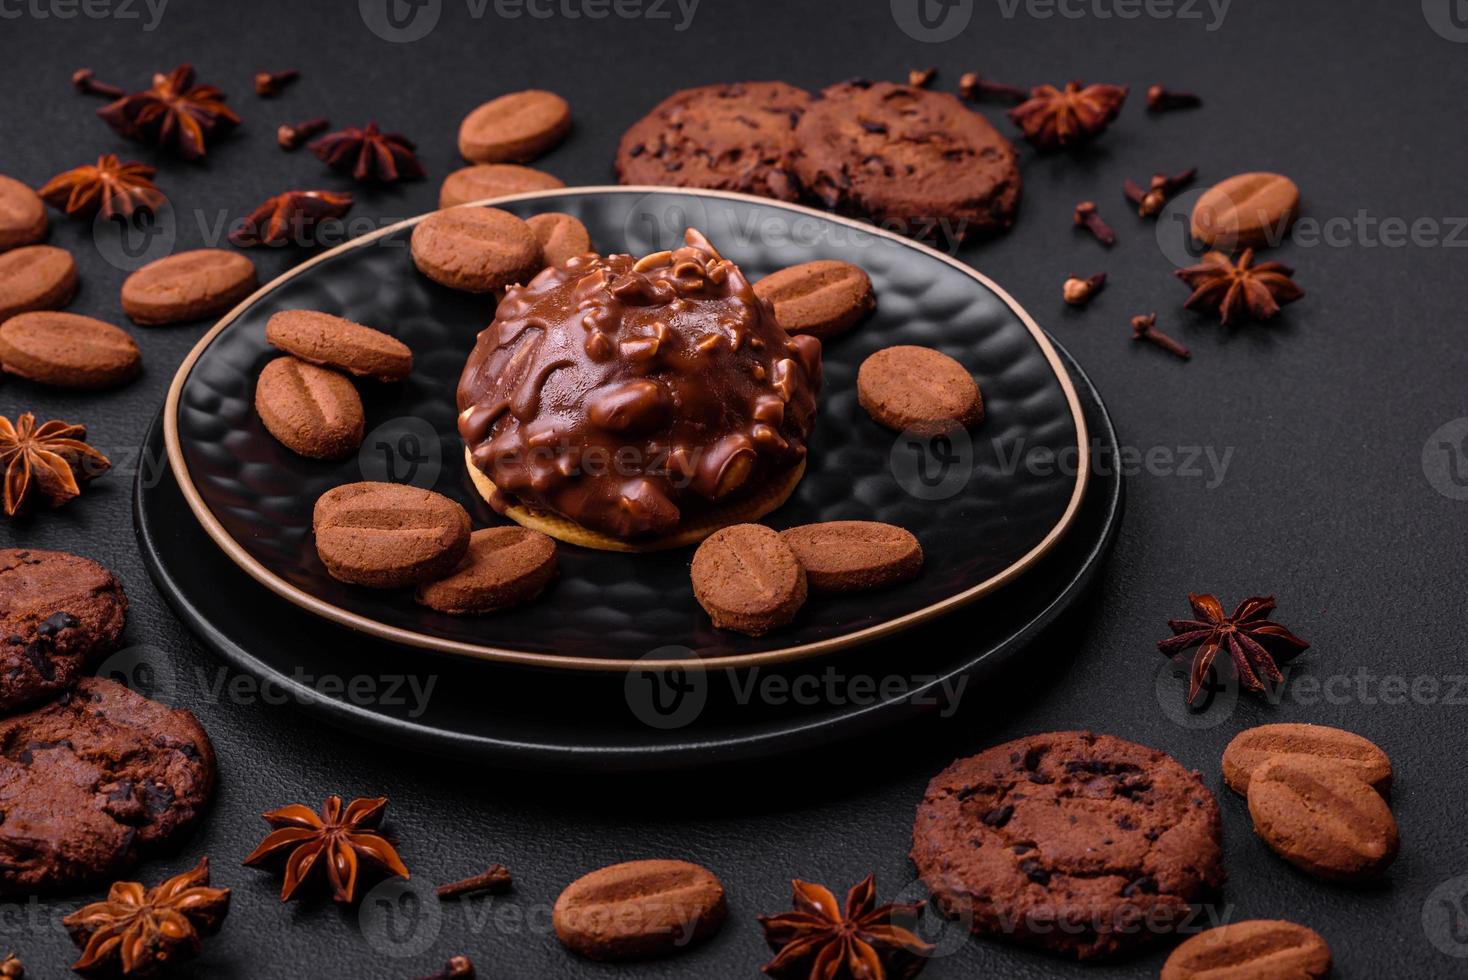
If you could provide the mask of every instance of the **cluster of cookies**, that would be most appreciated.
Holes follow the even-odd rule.
[[[817,97],[781,81],[712,85],[675,92],[623,135],[614,166],[622,183],[709,188],[757,194],[788,201],[812,198],[833,209],[920,237],[936,234],[958,239],[1006,230],[1013,224],[1022,191],[1014,145],[953,95],[910,85],[856,80],[829,86]]]
[[[10,896],[75,890],[111,879],[179,838],[198,822],[212,795],[216,772],[214,752],[205,732],[191,712],[158,704],[109,679],[86,675],[118,645],[126,619],[127,598],[117,578],[97,563],[74,555],[31,549],[0,549],[0,797],[4,802],[0,831],[0,895]]]

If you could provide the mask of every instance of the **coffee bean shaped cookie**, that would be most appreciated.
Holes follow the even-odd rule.
[[[301,360],[361,377],[369,377],[388,382],[400,381],[410,374],[413,362],[411,350],[399,340],[381,331],[326,313],[307,310],[286,310],[272,315],[266,326],[266,338],[269,343]]]
[[[584,224],[570,215],[554,212],[549,212],[529,217],[527,223],[541,245],[544,263],[548,265],[560,265],[573,257],[593,251],[589,233]]]
[[[363,482],[336,487],[319,498],[312,513],[317,552],[330,574],[342,582],[380,588],[397,588],[440,579],[453,572],[467,553],[470,540],[470,519],[461,505],[433,491],[398,484]]]
[[[1256,833],[1274,852],[1313,876],[1330,880],[1355,881],[1379,876],[1395,858],[1399,847],[1398,825],[1380,793],[1347,769],[1330,762],[1296,756],[1280,756],[1264,762],[1252,773],[1247,794],[1249,811]]]
[[[218,249],[200,249],[170,255],[150,263],[132,273],[124,282],[121,292],[121,305],[129,318],[140,325],[163,325],[186,322],[214,316],[230,309],[256,289],[258,282],[255,268],[249,259],[237,252]]]
[[[530,161],[552,149],[562,141],[571,129],[570,109],[565,99],[549,91],[529,90],[505,95],[478,106],[461,123],[458,139],[460,154],[473,163],[522,163]]]
[[[778,533],[761,525],[743,524],[724,528],[704,540],[695,552],[691,569],[692,583],[696,597],[718,628],[759,635],[791,621],[807,598],[806,574],[795,554]]]
[[[1332,959],[1329,947],[1318,933],[1304,926],[1281,920],[1248,920],[1227,924],[1192,936],[1176,948],[1163,965],[1159,980],[1317,980],[1329,976]]]
[[[701,943],[718,930],[727,915],[724,889],[718,878],[702,866],[679,860],[639,860],[606,867],[588,874],[566,887],[553,907],[553,925],[562,944],[589,959],[608,961],[644,959],[675,953]]]
[[[536,169],[513,164],[479,164],[462,168],[449,174],[440,186],[439,205],[441,209],[502,196],[540,190],[554,189],[566,186],[560,179]]]
[[[1241,732],[1227,746],[1222,758],[1223,775],[1228,786],[1241,795],[1246,795],[1253,772],[1268,759],[1284,756],[1295,757],[1331,764],[1347,769],[1385,796],[1389,792],[1392,776],[1392,765],[1385,752],[1368,739],[1350,732],[1326,726],[1289,723],[1256,726]]]
[[[64,691],[92,664],[116,647],[124,625],[128,603],[122,586],[109,571],[93,561],[66,553],[33,549],[0,549],[0,712]]]
[[[256,386],[255,407],[266,429],[283,445],[302,456],[315,459],[340,459],[360,448],[365,428],[365,415],[360,396],[350,379],[340,373],[290,357],[281,357],[272,361],[262,370]]]
[[[515,606],[536,598],[557,574],[556,542],[543,533],[518,526],[504,526],[474,531],[471,535],[468,552],[460,566],[446,578],[418,586],[417,601],[438,611],[453,614],[487,613]]]
[[[65,305],[74,295],[78,281],[76,265],[71,255],[63,249],[46,245],[29,245],[0,253],[0,324],[17,314],[37,310],[53,310]]]
[[[42,707],[0,720],[0,799],[4,800],[4,820],[0,822],[0,895],[13,896],[82,888],[114,880],[146,856],[160,852],[191,830],[205,811],[215,784],[215,755],[207,735],[191,712],[156,703],[111,680],[86,676],[74,688]]]
[[[922,546],[911,533],[901,527],[872,521],[834,521],[800,526],[781,532],[781,536],[805,569],[810,589],[817,591],[842,592],[874,589],[909,580],[917,575],[923,564]]]
[[[777,323],[788,332],[810,334],[824,340],[846,332],[868,315],[875,307],[876,300],[871,281],[865,271],[850,263],[837,260],[818,260],[786,268],[761,279],[753,287],[757,296],[771,305]]]
[[[1227,251],[1250,247],[1257,248],[1280,244],[1299,211],[1300,190],[1293,181],[1283,175],[1265,172],[1251,172],[1227,178],[1205,191],[1195,203],[1191,217],[1192,236],[1212,247]]]
[[[513,284],[527,282],[544,264],[539,242],[528,224],[512,214],[495,208],[454,208],[432,213],[417,224],[411,236],[411,253],[417,268],[431,279],[450,288],[479,293],[492,292]]]
[[[1213,896],[1224,881],[1221,816],[1215,799],[1199,777],[1162,752],[1110,736],[1083,732],[1056,732],[1019,739],[953,763],[929,783],[915,821],[911,856],[938,909],[950,917],[969,920],[971,931],[1089,960],[1113,956],[1153,943],[1193,921],[1193,904]]]
[[[979,388],[966,368],[954,359],[931,348],[904,345],[882,349],[868,357],[859,368],[857,383],[859,403],[875,421],[893,430],[933,434],[975,426],[984,418],[983,402]]]
[[[36,192],[25,184],[8,176],[0,175],[0,252],[39,242],[45,238],[49,224],[44,202]]]
[[[38,311],[18,315],[0,324],[0,366],[6,372],[44,384],[65,388],[100,389],[118,386],[135,378],[141,370],[141,354],[131,336],[113,325],[88,317],[62,312]]]

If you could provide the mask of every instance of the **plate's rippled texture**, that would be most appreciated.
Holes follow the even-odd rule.
[[[847,597],[813,597],[793,625],[760,639],[714,631],[693,598],[687,570],[691,549],[636,557],[561,546],[561,578],[536,603],[503,614],[462,618],[439,615],[414,604],[409,594],[356,589],[331,580],[315,555],[310,536],[311,508],[319,494],[344,482],[391,477],[438,490],[467,504],[478,527],[501,522],[468,486],[455,427],[454,393],[460,371],[478,332],[493,318],[493,300],[454,292],[427,281],[412,267],[406,230],[330,258],[275,288],[222,332],[198,360],[183,390],[178,428],[185,459],[198,491],[229,534],[278,577],[333,605],[392,626],[486,647],[587,658],[722,656],[771,650],[839,637],[939,603],[1001,571],[1030,550],[1060,520],[1074,487],[1075,426],[1060,382],[1019,317],[981,283],[903,243],[877,237],[833,221],[751,202],[673,195],[565,190],[504,206],[524,216],[544,211],[570,212],[586,224],[598,249],[639,254],[675,244],[685,224],[697,226],[753,279],[814,257],[851,260],[870,273],[879,299],[876,314],[853,332],[825,345],[825,381],[805,479],[790,502],[766,520],[776,528],[820,520],[873,519],[902,525],[918,536],[927,554],[919,579],[893,590]],[[264,341],[264,325],[272,313],[291,308],[318,309],[381,328],[407,342],[416,355],[412,378],[398,386],[362,384],[369,436],[361,456],[333,464],[298,458],[265,433],[252,407],[255,377],[275,352]],[[966,446],[911,446],[870,420],[856,402],[855,376],[862,359],[878,348],[902,342],[937,347],[970,367],[980,383],[988,417]]]

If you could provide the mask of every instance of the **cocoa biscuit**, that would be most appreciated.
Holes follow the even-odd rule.
[[[417,224],[411,236],[411,253],[417,268],[434,281],[451,288],[472,292],[492,292],[530,279],[544,264],[539,242],[528,224],[510,213],[494,208],[453,208],[432,213]]]
[[[809,587],[815,591],[847,592],[874,589],[913,579],[922,568],[923,552],[918,540],[907,530],[893,525],[869,521],[834,521],[798,526],[781,532],[781,536],[805,569]]]
[[[498,97],[475,108],[462,121],[458,136],[459,151],[466,160],[475,163],[522,163],[530,161],[552,149],[564,139],[571,129],[570,105],[561,97],[545,90],[527,90]]]
[[[1227,178],[1206,191],[1196,200],[1191,216],[1191,236],[1227,253],[1247,247],[1259,248],[1280,244],[1298,213],[1300,197],[1298,186],[1284,175],[1265,172],[1250,172]]]
[[[124,384],[137,376],[141,369],[141,354],[131,336],[115,326],[89,317],[61,312],[37,311],[18,315],[0,323],[0,366],[6,372],[44,384],[67,388],[102,389]]]
[[[615,163],[617,177],[622,184],[644,184],[729,190],[792,201],[799,199],[800,187],[794,173],[795,125],[811,101],[810,93],[782,81],[709,85],[675,92],[627,130],[621,139]]]
[[[966,368],[956,360],[931,348],[903,345],[881,349],[865,359],[859,369],[857,383],[859,403],[876,422],[894,430],[932,434],[975,426],[984,419],[983,401],[979,388]]]
[[[45,238],[49,224],[44,202],[34,190],[25,184],[8,176],[0,175],[0,252],[21,246],[37,243]]]
[[[111,680],[86,676],[71,690],[44,706],[0,721],[0,799],[4,799],[4,820],[0,822],[0,893],[8,896],[80,888],[112,880],[146,856],[158,852],[198,822],[213,792],[216,759],[207,735],[191,712],[156,703]]]
[[[980,115],[969,110],[952,94],[884,82],[872,83],[857,81],[832,86],[810,105],[796,126],[795,172],[807,190],[838,211],[863,216],[920,237],[944,237],[958,240],[1007,229],[1013,224],[1022,191],[1014,146]]]
[[[1299,757],[1332,763],[1348,770],[1385,796],[1389,793],[1392,776],[1391,762],[1384,751],[1364,737],[1336,728],[1307,724],[1281,723],[1257,726],[1240,732],[1227,746],[1222,757],[1223,776],[1228,786],[1241,795],[1246,795],[1252,774],[1266,760],[1282,756]]]
[[[1056,732],[1022,738],[953,763],[930,782],[916,816],[911,856],[938,909],[952,917],[971,916],[972,931],[1084,959],[1107,957],[1148,944],[1189,921],[1192,904],[1206,899],[1223,884],[1220,811],[1201,778],[1162,752],[1109,736],[1083,732]]]
[[[256,271],[251,261],[240,253],[219,249],[200,249],[170,255],[145,265],[128,276],[121,289],[121,303],[125,313],[136,323],[143,325],[163,325],[186,322],[216,315],[227,311],[255,290],[258,284]]]
[[[343,458],[360,448],[365,428],[365,415],[359,392],[345,375],[287,356],[272,360],[262,371],[256,385],[255,407],[266,429],[284,446],[302,456],[326,460]]]
[[[307,310],[287,310],[274,314],[266,324],[266,338],[269,343],[301,360],[320,366],[336,369],[358,377],[369,377],[388,382],[400,381],[410,374],[413,362],[411,350],[399,340],[381,331],[326,313]]]
[[[823,340],[842,334],[853,327],[875,309],[876,299],[871,281],[866,272],[853,264],[837,260],[817,260],[783,269],[760,280],[754,286],[755,294],[771,305],[777,323],[787,332],[811,334]]]
[[[1190,937],[1169,955],[1161,970],[1160,980],[1318,980],[1330,974],[1332,957],[1328,946],[1320,935],[1307,927],[1283,920],[1245,920],[1214,928]]]
[[[53,310],[65,305],[74,295],[78,282],[76,265],[70,253],[58,247],[45,245],[28,245],[0,253],[0,323],[16,315],[33,310]]]
[[[601,961],[645,959],[678,952],[705,941],[718,930],[727,915],[724,889],[718,878],[702,866],[679,860],[640,860],[613,865],[589,873],[566,887],[553,907],[553,925],[561,943],[582,956]]]
[[[1395,858],[1399,845],[1397,824],[1381,794],[1347,769],[1332,762],[1301,756],[1280,756],[1267,760],[1254,770],[1247,793],[1248,806],[1256,834],[1278,855],[1313,876],[1329,880],[1354,881],[1379,876]]]
[[[557,573],[556,546],[554,540],[544,534],[518,526],[503,526],[472,531],[467,555],[457,569],[446,578],[420,585],[417,590],[417,601],[438,611],[453,614],[486,613],[528,602],[538,596]]]
[[[761,525],[742,524],[723,528],[704,540],[695,552],[691,568],[692,584],[696,597],[718,628],[759,635],[791,621],[808,597],[806,573],[790,547],[777,532]]]
[[[49,696],[70,686],[88,666],[116,647],[124,625],[128,602],[120,582],[100,564],[71,554],[33,549],[0,549],[0,712]]]
[[[313,520],[317,552],[330,574],[342,582],[380,588],[411,586],[442,578],[454,571],[466,554],[470,543],[470,519],[461,505],[437,493],[404,485],[370,482],[361,482],[337,487],[322,495],[314,505]]]
[[[548,265],[560,265],[573,257],[593,251],[588,230],[579,220],[570,215],[554,212],[548,212],[529,217],[527,222],[540,244],[544,263]]]
[[[502,196],[540,190],[556,189],[566,186],[560,179],[536,169],[513,164],[478,164],[461,168],[449,174],[440,186],[439,205],[441,209]]]

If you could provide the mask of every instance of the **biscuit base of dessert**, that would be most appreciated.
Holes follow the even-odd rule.
[[[659,551],[695,545],[722,528],[732,525],[754,522],[777,509],[787,501],[804,475],[806,461],[802,460],[786,473],[780,482],[766,487],[760,492],[714,508],[700,515],[697,520],[680,527],[675,533],[646,541],[630,542],[587,528],[560,515],[516,504],[494,509],[519,524],[569,544],[601,550],[632,553]],[[494,482],[474,464],[470,451],[465,447],[466,467],[475,488],[490,505],[500,492]]]

